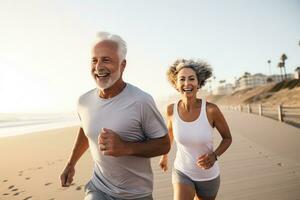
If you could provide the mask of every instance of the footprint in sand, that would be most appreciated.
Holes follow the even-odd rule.
[[[16,189],[12,189],[11,191],[18,191],[18,188],[14,188]]]
[[[77,186],[76,189],[77,190],[79,190],[77,191],[81,190],[83,185],[79,185],[81,186]]]
[[[9,180],[3,180],[3,182],[7,182]]]
[[[46,183],[43,185],[47,186],[53,184],[50,182]]]
[[[52,199],[47,199],[50,200],[55,200],[55,198],[50,198]]]
[[[5,196],[9,195],[9,193],[4,193],[3,196]]]
[[[20,194],[20,192],[16,192],[18,193],[15,193],[12,195],[16,196]]]
[[[7,188],[10,189],[11,189],[15,187],[16,186],[12,185]]]
[[[280,167],[282,166],[282,163],[281,164],[280,162],[276,164]]]
[[[31,179],[31,177],[27,177],[24,179],[29,180]]]
[[[36,169],[43,169],[43,167],[39,167]]]
[[[32,198],[32,196],[29,196],[25,198],[22,200],[27,200]]]
[[[47,165],[50,166],[55,164],[55,162],[47,162]]]

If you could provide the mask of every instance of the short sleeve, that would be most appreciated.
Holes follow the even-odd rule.
[[[161,114],[157,108],[153,99],[150,95],[147,95],[143,100],[141,103],[141,118],[142,128],[145,135],[149,138],[159,138],[165,136],[167,133],[167,128],[165,124],[164,120]]]

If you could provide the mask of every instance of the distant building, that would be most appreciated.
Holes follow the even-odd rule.
[[[296,79],[300,79],[300,66],[295,69],[294,78]]]
[[[234,85],[230,83],[226,83],[228,84],[222,85],[217,87],[213,92],[214,95],[228,95],[233,93],[234,89]]]
[[[258,86],[263,85],[267,83],[267,76],[260,73],[252,75],[249,73],[247,72],[235,82],[236,86],[236,90],[240,90],[248,88],[252,88]]]
[[[277,82],[275,83],[280,82],[281,82],[283,77],[284,80],[284,73],[282,76],[277,74],[273,74],[275,75],[268,76],[268,80],[269,79],[273,80],[269,82]],[[294,75],[292,74],[286,74],[288,80],[290,80],[294,78]]]
[[[236,86],[236,90],[240,90],[248,88],[252,88],[258,86],[264,85],[268,83],[269,82],[276,82],[274,83],[281,82],[283,77],[284,80],[284,74],[283,76],[276,74],[268,76],[267,76],[263,74],[259,73],[252,75],[250,73],[246,72],[243,76],[236,80],[235,84]],[[286,74],[287,80],[295,79],[293,78],[297,75],[290,74]],[[299,73],[300,69],[299,69],[298,74],[299,76]]]

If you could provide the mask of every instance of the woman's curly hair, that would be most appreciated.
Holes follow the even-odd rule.
[[[198,81],[198,85],[200,88],[205,84],[206,80],[210,78],[212,75],[212,69],[209,64],[201,60],[185,59],[177,59],[169,68],[167,72],[167,77],[172,86],[176,89],[176,84],[178,72],[183,68],[190,68],[194,70],[196,74]]]

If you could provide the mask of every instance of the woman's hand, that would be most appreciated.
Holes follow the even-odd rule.
[[[161,169],[165,172],[168,170],[168,159],[167,155],[163,155],[163,157],[162,155],[159,163]]]
[[[215,153],[210,153],[212,154],[205,154],[199,157],[197,161],[197,165],[202,169],[207,169],[211,168],[214,164],[216,160]]]

